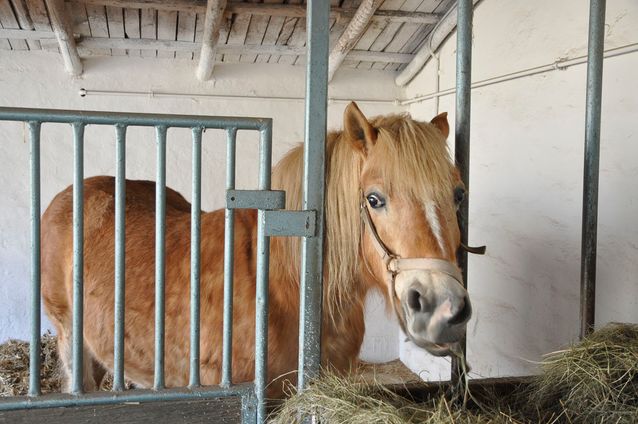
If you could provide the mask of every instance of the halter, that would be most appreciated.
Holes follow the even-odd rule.
[[[393,253],[381,239],[373,222],[372,221],[365,197],[361,190],[360,212],[365,228],[367,228],[372,236],[373,244],[385,265],[387,271],[391,278],[391,297],[395,305],[395,310],[398,314],[396,303],[398,301],[395,289],[395,279],[399,272],[410,270],[415,270],[436,271],[447,275],[453,278],[463,286],[463,281],[462,274],[459,269],[447,260],[431,258],[403,258]],[[485,246],[477,247],[471,247],[461,244],[461,248],[471,253],[481,254],[485,254]]]
[[[394,280],[397,274],[403,271],[412,270],[418,270],[437,271],[450,276],[462,284],[462,275],[458,268],[453,265],[447,260],[430,258],[402,258],[391,251],[381,239],[371,218],[366,202],[365,197],[362,196],[361,205],[361,215],[366,228],[368,228],[372,236],[374,246],[385,265],[388,272],[391,275],[394,286]]]

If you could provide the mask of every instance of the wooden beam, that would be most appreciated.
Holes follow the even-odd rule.
[[[348,54],[346,59],[356,61],[375,62],[398,63],[409,63],[415,55],[402,53],[380,52],[361,50],[356,50],[352,49]]]
[[[409,12],[397,10],[377,10],[373,16],[373,20],[386,20],[396,22],[410,23],[431,24],[437,23],[442,15],[434,13],[414,12]]]
[[[13,29],[0,29],[0,39],[5,38],[10,38],[28,40],[40,40],[55,39],[56,37],[54,32],[50,31],[36,31]]]
[[[177,30],[177,41],[195,42],[196,23],[197,15],[192,12],[179,12]],[[178,59],[184,59],[193,60],[193,52],[176,52],[174,56]]]
[[[158,10],[157,15],[157,39],[161,40],[172,41],[176,41],[177,30],[178,12],[174,11]],[[165,51],[157,51],[157,57],[162,58],[175,58],[175,51]]]
[[[202,81],[210,80],[214,66],[217,46],[219,38],[219,34],[227,2],[226,0],[208,0],[206,10],[199,63],[196,73],[198,79]]]
[[[43,0],[25,0],[25,4],[30,18],[36,31],[50,31],[52,30],[47,10]],[[58,44],[54,44],[42,49],[55,52],[59,52]]]
[[[13,12],[13,10],[9,0],[0,0],[0,28],[11,29],[20,29],[20,26]],[[17,39],[10,39],[9,42],[13,50],[29,50],[28,46],[25,40]]]
[[[140,11],[136,9],[125,8],[124,11],[124,26],[126,38],[136,39],[140,38],[140,32],[141,27],[140,22],[141,22]],[[127,53],[129,56],[140,57],[140,50],[128,50]]]
[[[195,52],[201,49],[201,42],[191,42],[145,39],[121,39],[97,37],[80,37],[76,45],[77,49],[92,50],[125,49],[130,50],[143,50],[152,51],[157,50],[187,52]],[[298,47],[283,45],[252,45],[218,44],[215,53],[239,55],[243,54],[256,55],[272,55],[305,56],[306,50],[304,46]],[[411,54],[399,53],[379,52],[353,49],[348,54],[348,59],[358,61],[396,63],[409,63],[415,56]],[[48,31],[35,31],[8,29],[0,29],[0,39],[9,38],[27,40],[39,40],[44,48],[55,44],[55,33]]]
[[[156,11],[151,9],[140,9],[140,38],[145,39],[157,39],[157,20]],[[157,51],[146,50],[141,50],[140,53],[142,57],[157,57]]]
[[[354,16],[332,50],[329,57],[328,77],[328,81],[331,81],[336,71],[350,51],[351,51],[368,26],[374,13],[381,4],[383,0],[363,0]]]
[[[33,30],[35,29],[32,21],[27,10],[24,0],[12,0],[13,7],[14,11],[19,23],[20,28],[24,30]],[[30,50],[40,50],[40,45],[39,41],[35,40],[26,40]]]
[[[163,40],[135,39],[119,39],[99,38],[92,37],[79,39],[77,46],[81,49],[101,49],[105,48],[128,49],[152,50],[167,51],[187,51],[194,52],[202,48],[200,43]],[[305,47],[294,47],[282,45],[267,46],[257,45],[252,46],[236,44],[221,44],[216,46],[216,53],[237,55],[246,54],[269,54],[292,55],[305,55],[306,51]],[[0,37],[4,34],[0,31]]]
[[[207,3],[200,0],[173,0],[169,1],[159,0],[137,0],[133,1],[121,0],[79,0],[83,3],[128,8],[149,9],[197,13],[206,13]],[[275,4],[227,3],[225,14],[248,14],[260,16],[277,16],[306,18],[306,6],[293,4]],[[395,10],[376,11],[372,19],[377,20],[387,20],[395,22],[401,22],[431,24],[438,22],[440,15],[433,13],[410,12]],[[351,18],[356,14],[357,8],[349,8],[331,7],[330,18]]]
[[[105,14],[108,30],[108,36],[115,38],[124,38],[125,34],[124,29],[124,18],[123,9],[115,7],[106,7],[106,16]],[[126,51],[117,49],[113,49],[111,53],[114,56],[122,56],[126,55]]]
[[[49,12],[51,23],[59,45],[60,50],[64,63],[66,71],[73,76],[78,76],[82,74],[83,66],[76,47],[72,29],[70,25],[63,0],[46,0],[46,4]]]
[[[200,49],[200,43],[142,39],[113,39],[97,37],[87,37],[79,40],[77,45],[78,49],[90,51],[104,49],[114,49],[165,50],[187,52],[194,52]],[[217,54],[231,54],[236,55],[247,54],[252,55],[259,54],[293,56],[305,56],[306,52],[305,47],[296,47],[285,45],[250,45],[218,44],[216,50]],[[395,63],[409,63],[415,55],[400,53],[377,52],[361,50],[351,50],[348,54],[348,59],[359,61]],[[11,35],[15,38],[24,38],[20,33],[29,34],[33,33],[32,31],[0,30],[0,38]],[[46,38],[41,38],[44,47],[47,43]]]

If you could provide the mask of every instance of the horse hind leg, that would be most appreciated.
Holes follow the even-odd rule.
[[[99,390],[103,379],[106,373],[106,369],[102,365],[94,356],[90,350],[85,344],[83,351],[83,388],[85,392],[97,391]]]
[[[61,391],[65,393],[70,393],[72,389],[72,376],[71,353],[71,341],[69,335],[62,331],[58,331],[58,336],[57,340],[58,348],[58,352],[60,363]]]
[[[82,384],[82,388],[83,392],[91,392],[99,390],[102,381],[106,373],[106,369],[96,360],[89,348],[85,345],[83,349]],[[73,393],[73,388],[72,384],[73,378],[72,353],[72,346],[71,339],[66,332],[60,332],[58,336],[58,351],[60,359],[61,387],[61,391],[65,393]]]

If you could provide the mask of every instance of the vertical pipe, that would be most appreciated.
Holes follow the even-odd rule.
[[[85,125],[81,123],[73,123],[74,161],[73,206],[73,297],[72,320],[72,393],[78,394],[83,392],[83,265],[83,244],[84,228],[83,205],[84,201],[83,178],[84,156],[83,150]]]
[[[309,379],[317,375],[320,369],[321,314],[323,274],[323,220],[325,173],[325,143],[327,119],[328,48],[329,42],[328,29],[330,2],[315,0],[309,0],[307,7],[308,58],[306,76],[305,129],[304,147],[303,210],[316,210],[316,236],[302,239],[300,298],[299,369],[298,386],[301,391],[305,387]]]
[[[40,370],[41,362],[40,358],[41,310],[41,265],[40,232],[40,212],[41,208],[40,197],[40,122],[28,122],[30,138],[30,157],[31,211],[31,306],[31,325],[29,391],[29,396],[38,396],[40,392]]]
[[[461,178],[468,192],[470,191],[470,135],[471,91],[472,31],[473,5],[472,0],[459,0],[457,4],[457,43],[456,66],[456,105],[455,128],[455,162],[460,172]],[[467,244],[468,240],[469,198],[468,197],[461,203],[458,213],[458,218],[462,243]],[[461,249],[457,252],[457,262],[462,271],[464,284],[467,288],[467,252]],[[458,358],[452,358],[452,381],[458,382],[460,378],[465,378]],[[461,349],[464,357],[466,350],[466,342],[464,338],[461,343]]]
[[[232,382],[232,328],[233,306],[233,290],[234,250],[234,210],[226,208],[225,215],[224,264],[224,285],[223,330],[223,346],[222,369],[221,386],[229,386]],[[227,129],[227,157],[226,190],[233,190],[235,186],[236,127]]]
[[[155,349],[154,382],[153,389],[158,390],[164,388],[164,335],[165,319],[164,315],[165,303],[164,297],[165,293],[165,212],[166,190],[166,141],[167,127],[159,125],[156,129],[157,156],[156,161],[156,201],[155,250]]]
[[[116,125],[116,164],[115,187],[115,289],[114,294],[115,298],[114,313],[114,348],[113,391],[121,391],[125,389],[124,376],[124,324],[125,316],[124,312],[125,298],[125,194],[126,190],[125,177],[125,149],[126,125]]]
[[[580,337],[584,337],[593,331],[595,320],[595,294],[596,272],[597,240],[598,193],[599,175],[600,132],[601,110],[605,14],[606,0],[590,0],[590,9],[587,73],[586,116],[584,166],[583,203],[581,259],[581,320]]]
[[[256,306],[255,350],[255,389],[257,401],[257,423],[266,422],[265,391],[267,380],[268,319],[268,297],[270,238],[265,234],[265,210],[259,209],[257,213],[257,267],[255,308]],[[271,182],[271,149],[272,135],[271,124],[260,131],[260,157],[259,190],[270,190]]]
[[[192,129],[192,194],[191,217],[191,279],[190,284],[191,292],[190,305],[191,309],[190,322],[190,370],[189,387],[200,386],[200,286],[201,232],[201,153],[202,127]]]

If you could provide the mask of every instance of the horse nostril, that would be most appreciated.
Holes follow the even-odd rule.
[[[414,289],[411,289],[408,291],[407,300],[408,305],[413,311],[418,312],[422,312],[423,307],[423,303],[422,301],[420,292]]]
[[[471,308],[469,300],[467,297],[460,301],[459,307],[454,315],[448,320],[448,324],[453,325],[461,324],[465,322],[469,317],[471,313]]]

